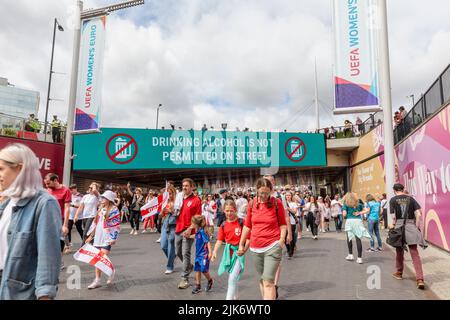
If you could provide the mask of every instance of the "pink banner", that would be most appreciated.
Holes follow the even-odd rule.
[[[450,246],[450,131],[450,105],[449,105],[396,148],[397,163],[396,170],[396,177],[416,199],[422,207],[425,230],[424,231],[425,236],[428,241],[448,251]]]

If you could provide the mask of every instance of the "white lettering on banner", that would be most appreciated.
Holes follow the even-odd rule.
[[[433,197],[433,202],[435,203],[438,201],[437,196],[440,190],[438,190],[440,185],[443,195],[450,191],[450,164],[446,164],[442,162],[439,168],[434,170],[430,170],[424,165],[419,166],[414,169],[416,170],[409,170],[403,173],[403,181],[406,189],[414,196],[424,195]],[[438,178],[440,178],[441,182],[440,184],[436,183]]]
[[[89,19],[82,20],[82,24],[80,40],[80,45],[77,87],[75,109],[75,120],[74,131],[98,128],[99,122],[100,108],[102,104],[102,98],[101,96],[103,60],[105,44],[105,38],[106,16],[102,16]]]
[[[223,132],[217,131],[195,131],[192,137],[189,131],[175,131],[171,137],[152,137],[151,142],[152,147],[172,147],[172,150],[166,151],[161,151],[162,161],[169,161],[178,164],[226,164],[232,165],[237,164],[251,164],[270,165],[275,162],[278,163],[278,152],[271,152],[271,150],[278,150],[278,143],[273,134],[263,133],[247,133],[243,136],[235,132],[227,132],[225,137],[223,137]]]
[[[361,184],[367,182],[369,182],[373,180],[374,164],[372,164],[368,167],[358,168],[356,172],[357,173],[358,181]]]
[[[38,158],[39,160],[39,169],[43,169],[47,171],[50,171],[51,169],[51,159],[45,158]]]
[[[448,164],[445,168],[444,163],[442,163],[441,166],[440,170],[441,178],[442,189],[444,194],[445,194],[448,192],[450,192],[450,164]]]

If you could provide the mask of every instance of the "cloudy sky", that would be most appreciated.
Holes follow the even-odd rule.
[[[333,117],[330,109],[333,104],[331,0],[146,0],[146,5],[111,14],[108,19],[104,70],[102,127],[122,127],[155,128],[156,106],[162,104],[159,125],[169,127],[170,123],[187,128],[199,129],[205,123],[216,128],[226,121],[230,128],[281,129],[304,131],[314,129],[314,60],[317,59],[321,108],[321,126],[341,125],[347,116]],[[66,118],[69,92],[73,34],[71,14],[74,6],[74,0],[0,0],[0,77],[6,77],[15,86],[37,90],[41,93],[39,119],[44,117],[50,59],[53,18],[57,17],[66,30],[57,34],[55,52],[54,70],[63,74],[54,74],[51,97],[65,101],[51,101],[49,113]],[[450,62],[450,2],[446,0],[388,0],[392,82],[394,108],[402,105],[411,108],[410,94],[418,96],[426,90]],[[117,2],[102,0],[85,0],[84,8],[93,8]]]

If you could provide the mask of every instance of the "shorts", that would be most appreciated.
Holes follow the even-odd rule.
[[[100,247],[101,246],[97,247],[96,248],[100,250],[103,249],[109,251],[111,251],[111,245],[106,246]]]
[[[205,273],[209,271],[209,261],[208,259],[200,258],[196,258],[194,266],[194,271],[196,272],[200,271],[199,272]]]
[[[260,279],[265,281],[274,282],[276,273],[279,266],[281,262],[282,256],[282,247],[278,244],[271,249],[263,253],[258,253],[252,252],[252,256],[254,263],[256,271],[260,277]]]

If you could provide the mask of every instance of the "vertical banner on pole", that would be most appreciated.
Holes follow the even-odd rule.
[[[81,27],[81,36],[80,55],[78,73],[78,81],[75,111],[75,120],[74,131],[95,130],[99,128],[99,118],[102,101],[101,97],[102,81],[102,75],[105,40],[106,16],[102,16],[83,20]]]
[[[334,12],[335,56],[334,68],[335,82],[335,114],[358,113],[363,113],[381,110],[380,103],[378,73],[378,63],[377,36],[376,28],[377,24],[377,0],[333,0]]]

